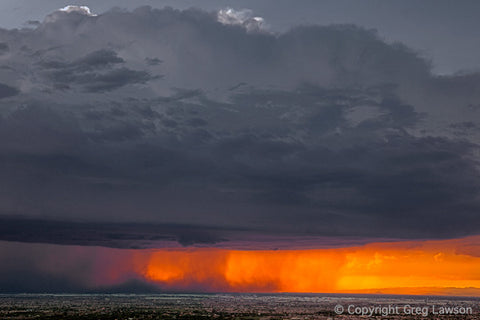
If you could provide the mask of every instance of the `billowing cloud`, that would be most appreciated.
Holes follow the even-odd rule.
[[[264,27],[265,23],[263,17],[253,16],[253,12],[249,9],[235,10],[231,8],[227,8],[219,10],[217,15],[218,21],[224,24],[231,25],[239,25],[245,27],[249,31],[259,31]]]
[[[59,11],[70,13],[72,12],[76,12],[82,14],[84,14],[90,16],[95,16],[97,15],[93,14],[88,6],[80,6],[72,5],[68,5],[63,8],[62,7]]]
[[[215,245],[267,236],[270,248],[276,248],[275,239],[317,239],[349,237],[362,238],[439,238],[479,234],[480,184],[478,162],[480,83],[478,74],[437,77],[430,73],[430,64],[404,45],[384,43],[374,32],[350,25],[302,26],[277,35],[250,26],[254,15],[247,11],[206,12],[195,9],[183,11],[142,7],[132,11],[113,10],[97,16],[73,10],[56,11],[32,30],[0,30],[0,41],[6,48],[0,58],[0,96],[2,103],[0,123],[0,209],[4,220],[13,224],[20,235],[24,219],[28,237],[20,239],[10,232],[0,233],[7,240],[87,244],[83,238],[64,235],[74,222],[85,221],[90,225],[78,225],[79,234],[96,235],[94,244],[124,247],[152,246],[150,224],[166,239],[185,245]],[[52,224],[59,232],[45,235],[41,223]],[[112,241],[109,231],[122,241]],[[125,229],[134,221],[141,225]],[[114,230],[104,228],[114,221]]]

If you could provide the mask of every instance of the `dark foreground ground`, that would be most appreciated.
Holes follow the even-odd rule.
[[[180,294],[137,295],[107,294],[83,295],[16,294],[18,295],[0,295],[0,319],[147,319],[301,319],[454,319],[480,319],[479,298],[460,298],[400,296],[386,296],[294,295],[214,294],[202,295]]]

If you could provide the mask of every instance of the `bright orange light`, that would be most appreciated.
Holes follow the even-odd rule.
[[[376,243],[358,247],[314,250],[277,250],[245,251],[218,249],[165,249],[153,251],[145,265],[139,272],[148,280],[170,289],[200,289],[210,291],[249,292],[282,292],[373,293],[424,294],[453,294],[478,295],[480,286],[480,236],[454,240],[384,243]]]

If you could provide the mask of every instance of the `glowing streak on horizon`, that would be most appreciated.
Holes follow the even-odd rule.
[[[139,272],[149,281],[153,282],[166,289],[241,292],[321,292],[334,293],[361,292],[370,293],[374,292],[408,294],[449,294],[448,288],[461,288],[466,295],[473,288],[480,288],[480,237],[472,237],[464,239],[437,241],[386,243],[378,243],[349,248],[310,250],[278,250],[244,251],[217,249],[166,249],[153,251],[144,267]]]

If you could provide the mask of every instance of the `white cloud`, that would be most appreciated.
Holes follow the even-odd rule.
[[[90,16],[96,16],[96,14],[93,14],[90,9],[89,7],[85,6],[68,5],[63,8],[59,9],[59,11],[68,12],[66,13],[75,12],[83,14]]]
[[[224,24],[233,25],[240,25],[244,27],[249,31],[258,31],[264,29],[266,25],[264,20],[262,17],[254,16],[252,10],[248,9],[235,10],[231,8],[226,8],[218,11],[217,16],[218,21]]]

